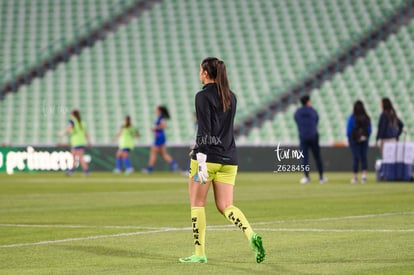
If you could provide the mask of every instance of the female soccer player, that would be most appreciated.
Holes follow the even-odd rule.
[[[230,222],[234,224],[244,233],[256,255],[256,263],[264,261],[265,253],[261,236],[253,231],[242,211],[233,205],[233,192],[237,170],[237,156],[233,130],[234,119],[236,111],[236,97],[230,90],[224,62],[214,57],[208,57],[201,62],[199,76],[204,88],[196,94],[195,101],[196,114],[198,122],[197,138],[190,165],[189,186],[189,193],[191,208],[191,217],[195,252],[192,256],[178,259],[184,263],[206,263],[205,244],[206,220],[205,211],[206,199],[210,185],[213,185],[216,206],[219,212]]]
[[[139,133],[137,129],[131,125],[131,119],[129,115],[124,118],[125,119],[124,123],[120,129],[117,135],[119,139],[119,148],[116,154],[116,167],[113,173],[120,173],[122,169],[122,163],[124,163],[125,169],[125,174],[129,175],[129,174],[133,172],[133,168],[131,166],[129,158],[129,152],[133,150],[134,146],[135,137],[139,137]]]
[[[89,175],[89,170],[88,165],[84,159],[83,154],[84,156],[84,151],[86,146],[90,144],[89,139],[86,128],[86,124],[82,121],[80,113],[78,110],[73,110],[71,114],[71,119],[69,120],[69,124],[67,128],[59,133],[60,136],[64,136],[66,134],[70,134],[71,138],[70,140],[71,146],[71,152],[73,156],[73,166],[67,173],[69,176],[73,174],[75,169],[75,162],[77,158],[83,170],[85,175]]]
[[[178,165],[168,153],[166,149],[166,137],[165,132],[166,124],[166,120],[170,118],[168,110],[165,106],[158,106],[156,109],[157,118],[154,126],[152,130],[155,136],[153,145],[151,147],[149,160],[147,168],[143,170],[146,173],[151,173],[155,164],[158,153],[169,163],[172,171],[176,171],[178,169]]]

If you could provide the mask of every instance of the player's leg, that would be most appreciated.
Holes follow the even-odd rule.
[[[222,167],[214,179],[213,184],[215,200],[216,206],[220,213],[224,215],[226,219],[240,229],[245,235],[256,255],[257,264],[263,261],[265,256],[265,251],[262,243],[262,239],[260,235],[254,232],[243,212],[240,209],[233,205],[233,198],[235,179],[237,172],[237,166],[233,165],[222,165]]]
[[[368,141],[367,141],[361,144],[360,158],[361,156],[361,168],[362,172],[361,177],[361,181],[362,183],[366,183],[367,177],[368,159],[367,161],[368,149]]]
[[[120,148],[118,151],[117,149],[116,156],[116,166],[114,170],[112,171],[115,173],[120,173],[122,169],[122,151]]]
[[[148,165],[152,167],[154,166],[156,161],[157,155],[159,152],[159,147],[154,145],[152,147],[151,145],[149,160]]]
[[[354,152],[353,163],[353,167],[354,179],[356,179],[356,181],[352,183],[354,183],[358,181],[358,175],[359,165],[361,161],[361,146],[358,144],[354,144]]]
[[[207,258],[205,254],[205,243],[206,223],[205,208],[206,200],[211,181],[210,181],[205,184],[201,184],[196,180],[198,180],[197,171],[197,160],[191,160],[190,167],[189,184],[188,184],[191,209],[191,218],[193,235],[194,245],[194,255],[188,257],[180,258],[179,261],[185,263],[207,263]]]
[[[79,160],[79,162],[86,176],[87,175],[89,174],[89,170],[88,165],[85,160],[84,157],[84,148],[80,148],[75,151],[77,151],[77,155]]]
[[[352,155],[352,168],[353,176],[351,180],[351,183],[357,183],[358,179],[358,169],[359,157],[359,153],[356,146],[355,142],[351,141],[350,142],[350,147]]]
[[[127,175],[133,172],[133,169],[130,162],[129,155],[130,149],[126,148],[124,149],[122,149],[121,157],[123,161],[125,168],[125,172]]]
[[[319,139],[317,136],[317,138],[311,141],[310,147],[316,163],[319,175],[320,181],[320,183],[322,183],[326,182],[326,178],[323,175],[323,168],[321,155],[320,152]]]
[[[167,146],[163,145],[161,146],[160,147],[160,153],[161,155],[164,159],[166,161],[169,163],[173,160],[171,156],[168,153],[166,149],[166,147]]]
[[[72,166],[66,173],[66,175],[70,176],[74,173],[75,169],[76,162],[77,156],[77,152],[75,148],[72,148],[71,151],[73,161],[73,165]]]
[[[309,160],[309,145],[307,141],[301,139],[300,142],[300,149],[302,152],[303,153],[302,164],[305,168],[309,165],[308,158]],[[304,170],[304,176],[300,181],[301,184],[305,184],[309,183],[310,180],[309,175],[309,169],[305,169]]]
[[[168,162],[172,171],[176,171],[178,169],[178,165],[177,164],[168,152],[167,151],[165,143],[164,145],[160,146],[160,153],[164,160]]]
[[[159,146],[155,145],[152,145],[150,149],[150,154],[147,169],[146,167],[143,171],[147,173],[151,173],[153,171],[153,167],[154,167],[156,161],[157,155],[159,152]]]

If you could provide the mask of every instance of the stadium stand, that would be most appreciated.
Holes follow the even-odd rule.
[[[14,94],[8,94],[0,104],[0,116],[8,118],[0,142],[18,144],[54,144],[59,141],[54,134],[66,124],[71,108],[79,108],[88,124],[94,143],[107,145],[118,127],[123,115],[130,113],[143,134],[140,143],[147,144],[152,142],[151,132],[145,130],[151,127],[155,107],[159,104],[167,104],[173,116],[168,131],[170,143],[181,144],[189,143],[193,134],[193,103],[194,93],[201,88],[198,79],[198,64],[204,56],[215,55],[226,61],[232,88],[238,95],[238,123],[261,108],[268,101],[308,75],[316,68],[346,48],[383,21],[403,4],[403,0],[389,0],[345,1],[337,0],[303,1],[299,0],[261,1],[238,0],[224,1],[216,0],[205,2],[188,0],[184,1],[164,1],[154,6],[91,47],[72,57],[69,62],[56,67],[54,71],[34,80]],[[35,5],[33,1],[1,2],[2,24],[16,20],[10,13],[24,14],[27,10],[34,12],[32,36],[25,36],[19,28],[6,31],[7,39],[1,49],[2,55],[11,57],[2,61],[1,68],[7,68],[20,61],[31,62],[38,59],[38,55],[31,55],[44,45],[37,41],[70,41],[72,36],[52,36],[58,34],[69,33],[91,17],[107,18],[111,1],[87,0],[69,4],[65,2],[41,1]],[[296,139],[296,130],[291,118],[294,109],[293,105],[283,114],[278,115],[262,127],[239,139],[240,143],[263,143],[275,141],[288,142]],[[349,108],[327,96],[340,97],[335,85],[352,82],[346,72],[337,83],[333,80],[314,94],[314,102],[320,109],[326,108],[322,116],[339,113],[338,120],[349,114]],[[322,124],[322,141],[342,140],[342,125]],[[396,38],[394,43],[405,50],[395,50],[405,58],[410,51],[406,44],[413,41],[412,35]],[[27,45],[24,52],[18,47],[13,47],[15,43]],[[67,17],[48,16],[56,13],[67,14]],[[25,38],[35,42],[27,44]],[[353,89],[343,89],[352,94]],[[348,103],[352,98],[344,97]],[[337,104],[338,110],[331,109]]]
[[[89,30],[94,28],[101,24],[104,20],[113,16],[118,13],[127,6],[131,4],[132,0],[124,0],[118,3],[108,0],[100,1],[96,0],[52,1],[45,0],[37,1],[24,0],[20,1],[1,1],[0,8],[3,41],[0,46],[0,52],[3,56],[0,60],[0,68],[6,70],[2,74],[1,84],[9,80],[18,74],[23,72],[33,65],[43,60],[48,56],[52,55],[58,50],[69,44],[79,37],[86,35]]]
[[[391,97],[398,114],[409,130],[414,123],[412,112],[414,108],[414,83],[412,76],[414,69],[414,63],[409,61],[413,58],[412,50],[414,46],[414,19],[407,26],[403,27],[394,35],[389,36],[387,40],[380,43],[378,47],[368,53],[366,57],[358,59],[354,66],[347,67],[343,73],[335,75],[332,80],[324,83],[320,89],[312,91],[311,96],[314,107],[319,111],[321,139],[325,144],[332,144],[336,142],[346,142],[346,121],[352,110],[353,103],[359,99],[365,103],[367,110],[371,117],[374,128],[372,137],[375,137],[378,119],[381,112],[380,103],[382,97]],[[262,139],[273,141],[285,141],[288,136],[295,144],[297,139],[296,126],[293,118],[296,108],[300,105],[293,105],[284,112],[277,115],[273,121],[267,121],[255,135],[248,136],[247,141],[257,142]],[[281,130],[279,125],[282,121],[285,125]],[[370,143],[374,143],[376,138],[372,138]]]

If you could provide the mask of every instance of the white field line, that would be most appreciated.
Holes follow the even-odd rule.
[[[327,221],[346,220],[357,219],[372,218],[393,216],[406,215],[414,215],[414,211],[412,212],[401,212],[387,213],[373,214],[350,216],[336,217],[322,218],[310,219],[288,220],[284,220],[268,222],[257,222],[251,224],[258,225],[266,225],[288,223],[313,222]],[[4,227],[39,228],[80,228],[78,229],[87,228],[110,229],[131,229],[154,230],[159,230],[161,227],[154,227],[132,226],[109,226],[81,225],[59,224],[0,224],[0,227]],[[233,225],[218,225],[216,226],[207,226],[211,229],[226,227],[233,227]]]
[[[32,246],[45,245],[60,243],[79,241],[83,241],[99,239],[107,238],[122,237],[150,234],[161,233],[176,231],[188,231],[192,229],[189,227],[185,227],[183,228],[165,228],[157,230],[123,233],[106,235],[86,236],[88,237],[71,238],[56,240],[41,241],[37,242],[27,243],[20,243],[4,245],[0,245],[0,248],[11,248]],[[414,233],[414,229],[330,229],[308,228],[280,228],[276,229],[272,228],[260,228],[261,231],[288,232],[304,232],[333,233],[355,233],[359,232],[378,233]],[[228,230],[228,228],[209,228],[215,231]]]
[[[112,183],[116,184],[117,182],[122,183],[149,183],[153,184],[176,183],[188,183],[188,178],[184,176],[180,177],[163,178],[157,177],[152,178],[152,177],[139,178],[135,177],[128,177],[123,175],[119,175],[119,177],[114,176],[110,177],[102,178],[93,178],[93,175],[87,177],[82,177],[60,178],[29,178],[24,180],[25,183],[46,183],[50,182],[66,184],[82,182],[93,183]]]
[[[363,219],[370,218],[387,217],[391,216],[410,215],[414,215],[414,211],[410,211],[412,212],[399,212],[389,213],[371,214],[363,215],[349,216],[337,217],[319,218],[311,219],[289,220],[285,220],[269,222],[260,222],[254,224],[256,225],[267,225],[276,224],[289,223],[310,222],[333,221],[344,220]]]
[[[158,228],[150,227],[128,226],[94,226],[72,225],[41,225],[19,224],[0,224],[0,227],[22,227],[65,228],[95,228],[118,229],[136,229],[149,230],[136,232],[101,235],[55,240],[51,240],[28,243],[21,243],[4,245],[0,245],[0,248],[7,248],[31,246],[44,245],[59,243],[107,238],[131,236],[148,234],[161,233],[175,231],[186,231],[191,229],[190,227],[174,228]],[[261,231],[290,232],[320,232],[327,233],[331,232],[336,233],[351,233],[360,232],[383,233],[413,233],[414,229],[331,229],[309,228],[260,228]],[[307,219],[299,220],[290,220],[270,222],[251,223],[255,225],[264,225],[285,223],[294,222],[329,221],[334,220],[343,220],[358,219],[389,216],[406,215],[413,215],[414,212],[400,212],[396,213],[390,213],[374,214],[354,216],[348,216],[332,218]],[[220,226],[208,226],[207,229],[216,231],[221,230],[227,230],[235,227],[232,225],[224,225]]]
[[[261,231],[287,232],[310,232],[331,233],[365,233],[363,232],[372,233],[414,233],[414,229],[332,229],[310,228],[260,228]]]
[[[124,237],[168,232],[175,231],[186,231],[192,229],[189,227],[183,227],[181,228],[164,228],[157,230],[145,231],[141,231],[135,232],[104,235],[89,236],[85,237],[63,239],[57,240],[44,241],[29,243],[20,243],[12,244],[0,245],[0,248],[8,248],[30,246],[47,245],[51,244],[71,242],[80,241],[84,241],[109,238]],[[332,229],[310,228],[260,228],[261,231],[288,232],[304,232],[333,233],[356,233],[360,232],[377,233],[413,233],[414,229]],[[228,228],[208,228],[214,231],[228,230]]]
[[[49,224],[51,225],[45,224],[0,224],[0,227],[5,227],[26,228],[55,228],[76,229],[127,229],[131,229],[152,230],[158,230],[161,228],[159,227],[154,227],[132,226],[105,226],[81,225],[59,224]]]
[[[8,248],[19,247],[30,246],[45,245],[59,243],[78,241],[91,240],[107,238],[131,236],[149,234],[158,233],[170,231],[179,231],[184,229],[180,229],[168,228],[164,228],[164,229],[148,231],[142,231],[136,232],[124,233],[105,235],[100,235],[83,237],[75,238],[71,238],[56,240],[52,240],[36,242],[28,243],[22,243],[5,245],[1,245],[0,248]],[[189,230],[189,228],[186,229]]]

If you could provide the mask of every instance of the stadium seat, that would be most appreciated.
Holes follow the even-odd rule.
[[[74,108],[80,109],[89,125],[94,142],[98,144],[111,144],[112,133],[127,112],[139,126],[142,134],[140,144],[152,144],[152,134],[149,130],[154,120],[154,108],[160,104],[168,105],[173,117],[169,122],[169,141],[176,144],[186,143],[193,132],[193,114],[194,94],[202,88],[198,78],[198,67],[202,58],[215,54],[227,63],[231,88],[238,96],[237,122],[241,122],[289,87],[298,82],[314,70],[376,26],[401,5],[405,0],[383,0],[351,1],[331,0],[309,1],[293,0],[269,1],[231,0],[227,1],[215,0],[204,2],[190,0],[186,1],[162,1],[107,36],[104,41],[100,41],[50,72],[0,102],[0,115],[19,122],[20,113],[6,106],[20,106],[25,97],[25,102],[36,100],[41,103],[48,97],[46,107],[63,106],[64,113],[52,113],[57,118],[40,125],[36,136],[23,135],[26,123],[34,126],[42,111],[41,106],[31,105],[32,113],[16,128],[8,127],[1,137],[4,141],[17,144],[32,143],[46,144],[59,142],[54,133],[65,125],[70,111]],[[113,10],[120,11],[135,1],[131,0],[114,3],[108,0],[45,1],[2,1],[0,13],[5,27],[0,30],[7,38],[1,49],[11,54],[0,60],[0,68],[10,68],[16,62],[23,60],[29,64],[38,61],[37,51],[57,40],[68,43],[83,32],[88,24],[98,24],[109,18]],[[374,86],[379,86],[384,74],[404,74],[412,65],[406,61],[403,67],[396,66],[388,71],[388,65],[408,56],[413,58],[412,47],[405,44],[412,43],[412,27],[399,34],[390,46],[379,47],[384,54],[376,54],[368,57],[351,71],[338,76],[331,82],[329,89],[322,88],[314,94],[316,107],[321,110],[321,135],[325,143],[343,138],[342,124],[325,123],[322,119],[335,115],[335,119],[343,120],[351,109],[334,102],[338,100],[349,103],[358,95],[370,100],[378,100],[379,96],[364,96],[370,88],[360,77],[372,80]],[[293,115],[295,108],[289,108],[286,112],[262,129],[255,130],[253,134],[241,140],[258,143],[276,140],[288,142],[297,138]],[[383,72],[381,76],[372,73],[372,68]],[[16,22],[11,29],[8,22]],[[30,18],[21,16],[30,12]],[[397,99],[396,105],[400,105],[402,99]]]
[[[406,33],[414,31],[414,19],[406,27],[402,27],[397,33],[368,53],[366,57],[358,59],[354,66],[346,68],[344,72],[336,75],[329,81],[325,82],[320,89],[312,90],[311,97],[314,106],[320,114],[319,130],[321,135],[320,140],[327,145],[336,142],[346,142],[345,130],[347,118],[352,111],[353,103],[358,99],[363,101],[372,121],[373,131],[371,141],[373,144],[376,135],[378,119],[381,112],[380,103],[382,97],[388,97],[392,100],[397,113],[408,129],[410,137],[413,133],[409,126],[413,124],[414,95],[411,91],[414,83],[408,75],[414,71],[414,63],[409,61],[409,53],[405,54],[400,48],[414,48],[414,37],[408,39]],[[288,111],[274,119],[274,123],[291,120],[292,113]],[[266,136],[265,130],[255,134]]]

